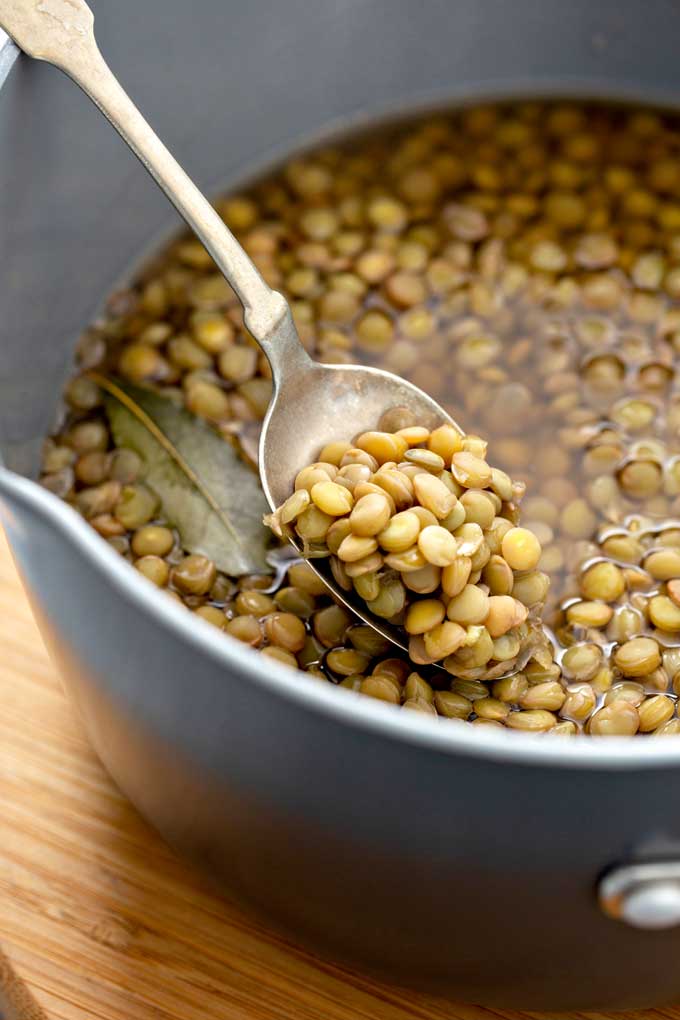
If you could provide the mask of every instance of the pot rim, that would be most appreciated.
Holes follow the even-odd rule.
[[[488,760],[573,769],[626,770],[680,765],[680,740],[639,740],[628,737],[550,739],[549,735],[529,734],[471,726],[464,722],[442,725],[442,720],[400,711],[399,708],[332,685],[322,685],[301,673],[294,681],[288,668],[261,654],[216,629],[171,599],[151,598],[150,582],[121,558],[69,505],[34,482],[0,466],[0,492],[46,519],[67,540],[78,546],[91,565],[114,589],[142,612],[150,613],[160,626],[174,632],[220,666],[238,670],[240,676],[308,710],[389,739],[402,740],[432,751]],[[192,678],[192,684],[200,683],[200,670]]]
[[[150,599],[147,580],[122,559],[69,505],[33,481],[5,468],[0,457],[0,491],[29,506],[81,549],[90,562],[126,598],[142,610],[151,613],[160,625],[179,633],[183,639],[224,667],[237,667],[240,675],[311,711],[331,717],[340,723],[439,752],[487,760],[573,769],[623,770],[656,769],[680,764],[680,741],[655,741],[613,736],[603,740],[589,737],[557,738],[488,727],[472,727],[467,723],[442,726],[442,720],[400,711],[397,707],[330,684],[325,685],[301,675],[292,683],[288,668],[269,658],[263,670],[261,654],[226,634],[217,634],[214,627],[170,599]],[[414,96],[397,110],[391,106],[334,118],[321,128],[269,148],[205,190],[216,194],[237,186],[242,187],[271,171],[291,153],[303,154],[315,146],[365,131],[374,123],[394,123],[417,114],[480,102],[512,102],[537,96],[535,80],[513,78],[464,83],[459,89],[431,90]],[[627,79],[613,80],[576,76],[572,79],[541,80],[539,98],[630,103],[678,109],[678,98],[665,89],[641,89]],[[159,230],[119,278],[119,283],[130,281],[154,253],[178,233],[176,228]],[[0,30],[0,44],[11,43]]]

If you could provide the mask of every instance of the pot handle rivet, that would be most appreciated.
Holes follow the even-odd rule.
[[[680,925],[680,862],[655,862],[620,866],[609,871],[601,880],[598,887],[598,896],[600,907],[608,916],[637,929],[650,930],[665,930]]]

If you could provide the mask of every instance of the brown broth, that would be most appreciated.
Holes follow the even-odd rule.
[[[618,644],[641,633],[657,635],[662,651],[679,644],[680,631],[660,631],[649,618],[649,599],[666,593],[669,578],[654,578],[643,567],[650,549],[678,545],[670,523],[680,516],[680,393],[675,363],[680,346],[680,117],[671,113],[602,104],[533,103],[477,107],[417,120],[299,156],[242,194],[221,199],[216,205],[266,278],[289,297],[302,340],[314,356],[327,362],[355,361],[387,368],[412,380],[442,403],[465,430],[489,440],[489,461],[527,483],[521,524],[535,530],[545,550],[540,566],[552,579],[544,620],[555,635],[557,663],[573,644],[594,644],[602,650],[598,677],[560,674],[559,665],[528,670],[528,687],[537,685],[545,668],[568,694],[575,683],[594,683],[596,707],[622,682],[640,684],[642,701],[660,693],[676,701],[676,661],[668,654],[653,680],[626,677],[615,663]],[[80,371],[97,370],[170,391],[227,437],[237,437],[252,460],[270,388],[268,366],[243,329],[240,306],[201,246],[185,236],[168,247],[125,293],[112,297],[106,318],[89,328],[80,347]],[[330,613],[334,627],[319,641],[315,614],[330,605],[308,580],[308,600],[298,597],[308,636],[303,650],[279,644],[275,657],[356,689],[392,653],[351,621],[340,609]],[[109,541],[130,560],[132,531],[116,524],[116,500],[95,514],[83,480],[74,479],[73,424],[92,417],[103,423],[102,409],[81,379],[67,390],[68,418],[47,446],[44,484],[82,509]],[[612,621],[591,627],[567,622],[563,609],[581,599],[584,569],[604,556],[625,574],[624,592],[607,602],[616,618],[631,605],[639,614],[639,626],[612,632]],[[215,589],[179,595],[193,611],[209,604],[224,615],[203,614],[244,640],[246,624],[233,625],[237,591],[259,586],[274,595],[283,582],[281,573],[272,578],[232,580],[218,576]],[[601,545],[612,526],[640,537],[640,558],[634,565],[606,552]],[[353,642],[361,652],[348,676],[327,668],[328,649]],[[473,705],[491,686],[461,693],[460,718],[483,719]],[[426,679],[434,691],[462,684],[439,669]],[[174,535],[166,584],[170,590],[182,552]],[[272,626],[258,622],[250,643],[271,646]],[[394,690],[375,694],[403,703],[407,665]],[[490,708],[486,723],[504,724],[505,718]],[[561,725],[573,717],[546,708]]]

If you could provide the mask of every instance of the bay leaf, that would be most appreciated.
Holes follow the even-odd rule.
[[[170,399],[150,390],[92,374],[105,393],[105,409],[116,445],[134,450],[144,460],[145,482],[159,497],[163,515],[178,531],[184,548],[191,553],[200,553],[212,559],[220,570],[232,576],[269,571],[266,559],[270,538],[261,519],[268,509],[257,475],[240,457],[229,441],[221,437],[202,420]]]

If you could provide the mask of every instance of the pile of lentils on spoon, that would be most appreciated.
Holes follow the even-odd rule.
[[[304,467],[295,478],[294,491],[276,511],[264,518],[277,536],[297,535],[305,558],[328,557],[333,577],[342,590],[356,593],[372,614],[406,630],[410,660],[417,665],[442,664],[444,669],[458,679],[496,679],[527,664],[537,641],[528,614],[542,609],[549,583],[548,576],[536,571],[541,555],[541,544],[531,531],[517,526],[523,486],[486,462],[486,442],[477,436],[465,435],[449,423],[430,430],[418,424],[409,408],[393,408],[383,415],[378,430],[361,433],[353,442],[333,442],[320,450],[318,461]]]
[[[64,419],[45,445],[42,483],[77,509],[109,543],[158,589],[228,634],[313,677],[422,712],[483,725],[557,734],[672,734],[680,732],[680,395],[675,364],[680,348],[680,117],[663,111],[602,104],[528,102],[468,108],[392,126],[299,156],[245,191],[219,200],[216,206],[271,285],[286,293],[302,340],[314,357],[327,362],[365,362],[401,374],[432,395],[481,443],[498,471],[526,483],[521,525],[542,547],[536,567],[516,578],[507,596],[526,606],[547,600],[540,614],[551,641],[539,641],[519,671],[507,676],[452,674],[433,655],[408,658],[330,599],[312,569],[281,546],[270,571],[230,578],[208,557],[186,550],[134,451],[115,446],[94,372],[166,395],[209,424],[252,463],[271,388],[267,362],[244,330],[240,305],[201,245],[187,236],[174,242],[138,275],[129,290],[112,295],[105,315],[87,330],[79,343],[77,373],[66,388]],[[435,600],[420,586],[411,604]],[[531,574],[535,592],[522,593]],[[429,452],[428,440],[409,448]]]

